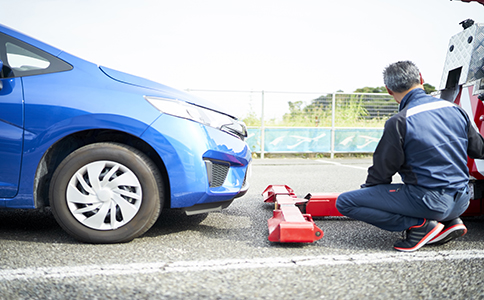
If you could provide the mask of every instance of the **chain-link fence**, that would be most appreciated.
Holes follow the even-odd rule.
[[[332,158],[335,153],[349,153],[353,152],[364,153],[373,152],[376,145],[382,134],[384,123],[387,119],[398,111],[398,105],[390,95],[386,94],[354,93],[322,93],[300,92],[198,90],[187,90],[193,94],[212,101],[226,111],[236,116],[247,124],[249,128],[249,136],[247,141],[252,151],[258,153],[263,158],[265,153],[330,153]]]

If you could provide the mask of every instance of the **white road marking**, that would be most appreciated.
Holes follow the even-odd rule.
[[[318,159],[320,160],[315,160],[318,162],[331,164],[339,166],[351,168],[363,170],[367,171],[368,169],[367,167],[363,167],[351,165],[342,164],[337,162],[324,160]]]
[[[283,257],[275,257],[248,259],[234,259],[199,261],[188,261],[124,264],[71,266],[10,269],[0,270],[0,281],[25,280],[30,280],[38,278],[53,278],[86,277],[99,275],[108,276],[130,275],[160,273],[189,272],[268,268],[287,268],[315,266],[354,265],[411,262],[451,261],[455,260],[484,259],[484,250],[448,250],[446,251],[427,251],[408,253],[399,252],[389,253],[379,253],[340,255]]]

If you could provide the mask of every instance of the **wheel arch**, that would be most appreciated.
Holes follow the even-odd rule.
[[[127,145],[133,147],[147,155],[155,164],[160,172],[165,187],[164,192],[164,208],[171,206],[169,178],[168,180],[167,171],[164,162],[155,150],[147,143],[138,137],[120,131],[105,129],[95,129],[91,130],[87,130],[74,133],[63,138],[52,145],[44,154],[37,168],[34,185],[34,196],[35,206],[38,208],[50,206],[49,195],[49,190],[50,182],[54,172],[59,164],[71,153],[81,147],[91,144],[101,142],[114,142]]]

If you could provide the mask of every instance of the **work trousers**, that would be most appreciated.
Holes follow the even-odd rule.
[[[413,226],[421,224],[422,219],[436,220],[440,222],[451,220],[460,216],[467,208],[469,204],[470,195],[467,186],[459,190],[433,189],[428,189],[417,185],[395,184],[381,184],[343,193],[337,199],[336,206],[339,212],[344,215],[354,219],[363,221],[389,231],[403,231]]]

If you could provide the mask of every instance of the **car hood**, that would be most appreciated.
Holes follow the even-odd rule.
[[[99,66],[100,70],[109,77],[114,80],[127,84],[144,88],[151,89],[158,92],[153,94],[153,96],[159,96],[160,91],[163,95],[163,96],[171,99],[175,99],[183,101],[200,106],[210,109],[218,111],[228,115],[222,108],[213,103],[185,92],[175,89],[153,81],[140,77],[119,71],[102,66]]]

